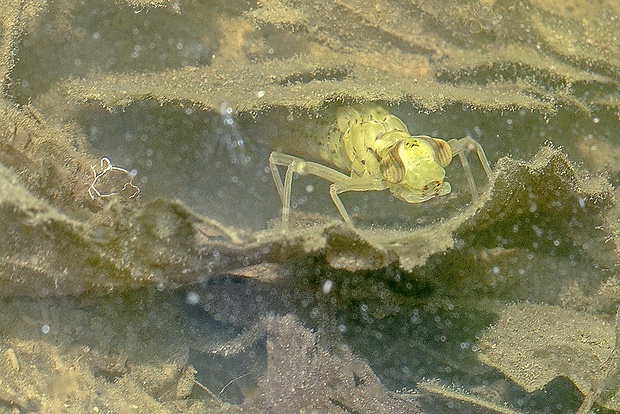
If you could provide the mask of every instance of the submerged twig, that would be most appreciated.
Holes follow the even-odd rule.
[[[506,406],[497,404],[491,401],[489,401],[475,395],[462,392],[449,388],[433,381],[422,381],[417,384],[417,388],[433,394],[435,394],[451,400],[461,401],[470,404],[474,406],[483,408],[499,414],[518,414],[520,412]]]
[[[215,400],[220,400],[220,398],[211,391],[205,386],[198,381],[194,379],[191,380],[200,388],[208,394]]]
[[[241,375],[231,380],[222,388],[218,394],[218,397],[221,396],[225,389],[236,381],[250,375],[249,371],[248,373]]]

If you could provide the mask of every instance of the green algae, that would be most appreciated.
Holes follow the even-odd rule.
[[[618,212],[611,183],[617,183],[617,131],[619,65],[617,4],[608,0],[585,10],[541,1],[510,2],[383,1],[372,5],[359,1],[265,1],[252,5],[240,2],[112,1],[92,4],[69,1],[49,2],[11,1],[1,8],[0,76],[3,98],[0,122],[0,209],[4,239],[0,244],[0,295],[10,302],[17,296],[54,296],[132,293],[141,288],[193,288],[197,282],[212,281],[241,270],[260,287],[246,286],[245,297],[278,287],[290,290],[298,282],[285,271],[274,271],[269,280],[251,264],[278,264],[282,269],[306,268],[292,275],[308,278],[306,289],[324,292],[331,285],[333,308],[370,307],[369,318],[410,317],[420,302],[447,301],[496,315],[500,321],[483,339],[500,345],[500,358],[486,349],[487,361],[530,393],[562,375],[604,407],[618,409],[613,389],[597,388],[594,372],[606,356],[587,347],[575,348],[557,339],[569,330],[592,338],[618,306]],[[133,199],[92,199],[87,192],[102,154],[94,150],[87,119],[102,108],[110,111],[111,123],[147,103],[152,124],[171,116],[184,123],[183,112],[201,113],[211,118],[223,117],[222,105],[247,122],[238,124],[243,132],[254,121],[269,120],[272,132],[283,126],[288,115],[314,117],[325,108],[349,101],[381,101],[404,113],[413,109],[433,115],[444,109],[446,121],[434,128],[443,136],[448,129],[462,135],[460,107],[499,126],[480,138],[496,159],[500,157],[486,192],[472,205],[439,209],[440,219],[415,226],[364,225],[352,230],[336,220],[310,217],[288,232],[275,228],[257,231],[219,222],[186,203],[150,190]],[[268,325],[271,370],[256,386],[272,392],[229,408],[233,411],[261,407],[283,396],[286,370],[308,368],[307,381],[318,381],[322,362],[342,385],[325,404],[361,411],[375,405],[347,400],[341,393],[381,396],[391,408],[407,405],[386,391],[360,359],[352,376],[368,379],[369,387],[359,386],[339,370],[354,359],[348,354],[339,358],[311,345],[318,338],[291,319],[265,319],[263,312],[255,318]],[[158,377],[157,369],[140,368],[130,375],[123,366],[122,355],[108,365],[94,357],[74,377],[91,385],[83,395],[104,390],[109,399],[100,406],[124,411],[127,398],[152,411],[174,411],[174,403],[192,409],[189,397],[196,372],[181,356]],[[62,353],[31,332],[18,334],[38,344],[32,352],[26,340],[8,340],[3,371],[18,370],[20,359],[41,368],[31,375],[46,390],[44,354]],[[532,350],[521,342],[532,320],[545,327],[563,319],[579,321],[529,342],[561,349],[538,358],[523,357],[524,367],[504,355]],[[21,394],[2,388],[1,400],[25,410],[45,409],[46,392]],[[475,406],[479,395],[459,399],[453,389],[438,385],[431,391],[450,403],[468,400]],[[203,172],[218,178],[236,173],[220,164]],[[304,339],[298,353],[280,349],[292,338]],[[111,160],[130,171],[133,154]],[[512,336],[498,330],[517,316],[527,322],[509,326]],[[29,377],[23,371],[9,382],[19,389]],[[56,392],[54,404],[67,400],[76,390]],[[597,175],[588,174],[574,159],[597,166]],[[566,147],[562,150],[540,145],[545,138]],[[550,305],[505,305],[522,299]],[[170,147],[183,146],[185,137],[170,138]],[[268,135],[256,139],[268,146],[278,140]],[[513,122],[522,122],[521,134],[509,132]],[[121,378],[111,385],[92,377]],[[136,322],[126,333],[131,336],[141,329]],[[105,136],[99,144],[113,146],[112,138]],[[143,306],[158,316],[156,303]],[[158,54],[142,59],[151,46]],[[219,395],[212,402],[224,411]],[[506,364],[522,368],[516,375]],[[105,21],[119,23],[111,31]],[[151,381],[148,393],[140,384]],[[155,358],[147,363],[165,366]],[[184,108],[172,115],[168,108]],[[76,322],[76,332],[87,322]],[[312,392],[303,397],[317,401]]]

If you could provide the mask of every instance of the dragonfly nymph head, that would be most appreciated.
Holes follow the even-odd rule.
[[[450,147],[445,141],[424,136],[410,136],[404,139],[399,139],[384,152],[384,156],[380,160],[380,169],[384,179],[391,184],[389,189],[397,198],[412,203],[419,203],[437,196],[441,196],[450,193],[451,189],[450,184],[444,181],[445,173],[444,167],[448,165],[452,159],[452,153]]]

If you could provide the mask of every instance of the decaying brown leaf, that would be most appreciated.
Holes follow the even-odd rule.
[[[289,315],[282,317],[267,317],[261,323],[267,338],[267,370],[259,385],[262,391],[249,398],[239,406],[234,406],[221,412],[294,411],[314,410],[337,413],[358,412],[399,412],[422,413],[411,394],[398,394],[387,391],[366,363],[352,355],[349,350],[331,350],[319,341],[318,335],[303,327],[295,317]]]
[[[194,283],[214,273],[262,262],[288,263],[306,255],[323,255],[331,266],[351,271],[382,268],[396,262],[404,271],[410,271],[425,264],[430,257],[454,248],[456,238],[481,232],[501,221],[511,222],[529,211],[523,208],[522,200],[534,201],[539,214],[550,212],[577,220],[586,213],[586,208],[600,208],[611,203],[608,186],[604,180],[581,176],[560,151],[545,146],[531,162],[516,161],[505,158],[498,163],[488,191],[473,205],[443,221],[420,229],[404,230],[355,230],[337,222],[284,232],[277,229],[252,234],[232,229],[200,216],[178,202],[158,200],[133,209],[123,207],[112,213],[113,226],[102,226],[72,219],[34,195],[21,185],[10,170],[2,168],[0,207],[7,218],[3,248],[2,295],[29,294],[39,295],[77,293],[100,289],[111,290],[153,285],[171,286]],[[33,291],[30,286],[36,279],[39,290]]]
[[[606,394],[597,401],[600,405],[613,410],[620,410],[620,389],[612,381],[602,386],[599,382],[604,381],[607,370],[604,366],[615,346],[614,324],[610,321],[568,309],[552,306],[525,303],[507,306],[499,314],[499,322],[486,333],[480,342],[481,348],[480,359],[485,363],[497,368],[529,392],[541,389],[558,376],[568,377],[586,396],[594,388],[607,387]]]
[[[283,106],[317,109],[326,101],[410,101],[427,110],[434,110],[455,102],[486,110],[509,109],[535,110],[549,115],[566,106],[589,113],[600,106],[617,108],[619,52],[612,39],[618,31],[618,19],[595,19],[591,13],[584,17],[558,13],[534,2],[522,2],[516,5],[482,2],[477,3],[387,0],[370,6],[364,2],[288,1],[261,1],[255,9],[247,10],[243,16],[263,29],[263,35],[237,23],[237,35],[252,40],[254,46],[243,46],[227,41],[221,45],[222,51],[210,65],[141,74],[94,73],[86,79],[67,81],[44,101],[99,102],[109,108],[122,107],[136,101],[153,98],[161,102],[175,102],[216,110],[225,101],[238,113]],[[615,8],[612,1],[599,6],[602,14]],[[286,47],[273,41],[286,39]]]

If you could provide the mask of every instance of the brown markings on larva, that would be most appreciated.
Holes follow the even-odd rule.
[[[435,156],[435,160],[440,166],[445,167],[451,163],[453,156],[451,148],[447,142],[443,140],[424,136],[415,137],[428,143],[432,146]]]
[[[380,160],[380,170],[385,180],[391,183],[399,183],[403,179],[405,172],[405,166],[400,156],[400,150],[404,142],[400,141],[393,145],[384,158]]]

